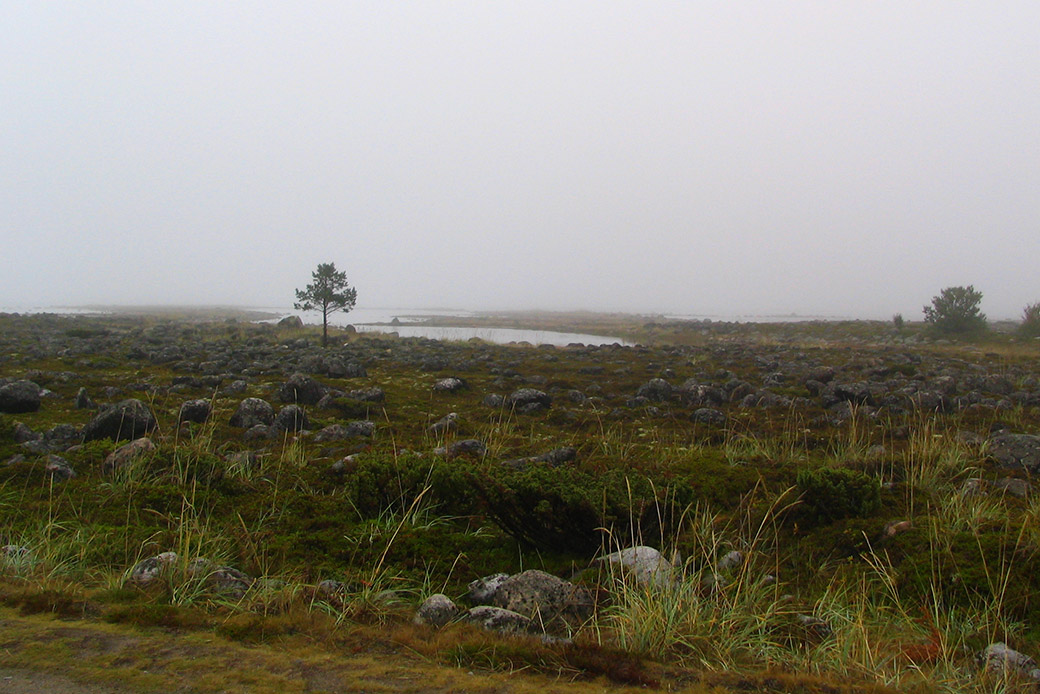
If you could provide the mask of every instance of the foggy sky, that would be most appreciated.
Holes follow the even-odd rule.
[[[0,232],[4,256],[0,306],[171,303],[287,305],[319,262],[335,262],[358,290],[360,306],[584,309],[701,314],[790,313],[920,319],[922,306],[944,286],[974,284],[990,317],[1017,317],[1040,293],[1040,1],[865,1],[514,2],[47,2],[0,2]]]

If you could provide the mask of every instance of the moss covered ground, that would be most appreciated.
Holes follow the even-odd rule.
[[[461,343],[343,334],[324,352],[316,332],[189,315],[100,317],[0,316],[0,378],[31,379],[46,390],[39,411],[0,416],[0,543],[28,550],[0,557],[0,599],[12,609],[136,628],[159,628],[239,643],[273,644],[293,638],[334,652],[376,632],[380,649],[421,652],[436,663],[676,688],[774,679],[774,691],[837,691],[849,686],[925,691],[1013,691],[1024,683],[979,672],[972,655],[995,640],[1040,657],[1040,504],[1036,495],[966,494],[965,480],[1031,479],[1027,471],[1000,469],[986,449],[994,432],[1039,433],[1040,348],[1002,335],[967,344],[946,344],[880,323],[712,324],[577,315],[501,326],[606,331],[646,347],[555,348]],[[487,574],[536,568],[592,586],[599,598],[596,618],[577,633],[570,651],[451,628],[446,635],[406,627],[417,604],[431,593],[464,596],[467,583]],[[39,434],[64,423],[80,429],[98,412],[75,405],[81,387],[99,405],[137,397],[155,414],[154,450],[113,473],[104,469],[105,458],[121,444],[104,438],[59,451],[77,475],[62,483],[45,471],[46,456],[16,443],[16,422]],[[308,430],[250,440],[228,421],[241,399],[258,396],[279,407],[278,388],[298,371],[343,394],[322,407],[307,404]],[[126,584],[127,574],[139,560],[168,551],[233,567],[258,579],[242,597],[216,594],[180,574],[143,589]],[[637,543],[678,555],[681,592],[647,595],[604,571],[596,556]],[[552,396],[552,406],[526,415],[485,399],[522,388],[535,388]],[[821,399],[820,382],[876,384],[877,394],[836,404]],[[319,443],[313,431],[362,419],[375,423],[374,436]],[[718,559],[737,549],[747,562],[714,593],[703,588]],[[177,423],[182,402],[209,399],[213,412],[206,423]],[[736,381],[784,399],[768,407],[730,397]],[[436,452],[466,438],[480,440],[487,453],[454,457]],[[923,408],[895,394],[944,389],[940,407]],[[522,461],[566,446],[575,450],[567,462]],[[328,360],[363,366],[364,376],[340,377]],[[464,380],[464,389],[441,393],[433,384],[449,375]],[[798,618],[808,614],[827,623],[826,634],[808,631]],[[453,411],[458,428],[434,434],[430,426]],[[725,397],[702,403],[692,384],[714,388]],[[384,391],[379,403],[349,397],[371,387]],[[707,405],[725,421],[699,421],[692,413]],[[328,578],[345,586],[333,597],[317,589]],[[653,378],[667,382],[665,395],[644,388]]]

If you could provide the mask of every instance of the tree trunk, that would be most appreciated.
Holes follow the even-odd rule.
[[[327,333],[327,318],[328,312],[327,308],[323,308],[323,332],[322,347],[326,349],[328,340]]]

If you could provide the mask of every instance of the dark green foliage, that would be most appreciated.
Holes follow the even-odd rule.
[[[521,470],[475,475],[473,481],[487,513],[501,529],[525,545],[550,550],[586,554],[600,550],[608,538],[614,542],[638,541],[642,538],[656,538],[681,510],[671,499],[667,489],[656,490],[645,477],[629,476],[619,469],[596,474],[577,469],[533,465]]]
[[[845,518],[869,516],[880,508],[881,497],[878,480],[860,471],[844,468],[818,468],[799,472],[796,481],[802,500],[797,516],[808,525],[821,525]]]
[[[1040,337],[1040,301],[1026,306],[1023,312],[1023,320],[1019,327],[1019,334],[1025,337]]]
[[[925,321],[934,332],[944,335],[961,335],[982,332],[987,328],[986,316],[980,312],[979,306],[982,298],[981,292],[976,291],[971,284],[966,287],[957,286],[943,289],[939,296],[933,297],[932,306],[924,306]]]
[[[340,397],[331,400],[331,406],[338,416],[345,419],[361,419],[368,418],[372,410],[377,410],[380,406],[379,404],[347,397]]]
[[[297,301],[293,306],[298,310],[320,310],[323,318],[323,346],[327,345],[327,336],[328,314],[338,311],[348,312],[355,306],[357,295],[356,289],[349,286],[345,272],[336,270],[334,263],[321,263],[312,274],[313,282],[303,290],[296,290]]]
[[[434,458],[424,458],[410,454],[395,456],[368,454],[361,457],[347,482],[351,501],[361,518],[373,518],[386,511],[398,513],[409,511],[422,494],[421,504],[436,507],[438,514],[469,515],[477,512],[474,490],[467,462]]]

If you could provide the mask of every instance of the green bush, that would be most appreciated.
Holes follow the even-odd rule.
[[[925,321],[935,333],[946,335],[968,334],[984,331],[987,326],[986,316],[978,309],[983,295],[971,285],[965,287],[949,287],[942,290],[939,296],[933,297],[932,306],[924,306]]]
[[[438,513],[450,515],[470,515],[478,512],[473,486],[466,462],[422,457],[410,454],[396,456],[367,454],[361,457],[347,480],[348,495],[354,507],[363,518],[373,519],[388,511],[397,513],[408,511],[420,494],[424,503],[435,506]]]
[[[473,476],[473,482],[487,514],[502,530],[524,545],[548,550],[586,554],[600,550],[608,533],[612,543],[642,542],[658,538],[681,512],[682,501],[675,499],[668,489],[655,489],[646,478],[626,475],[624,471],[612,470],[605,473],[594,473],[577,469],[533,465],[524,469]]]
[[[811,525],[827,524],[845,518],[869,516],[879,510],[881,501],[880,487],[876,479],[862,472],[845,468],[818,468],[799,472],[796,479],[797,487],[801,493],[802,503],[798,515],[801,520]]]

